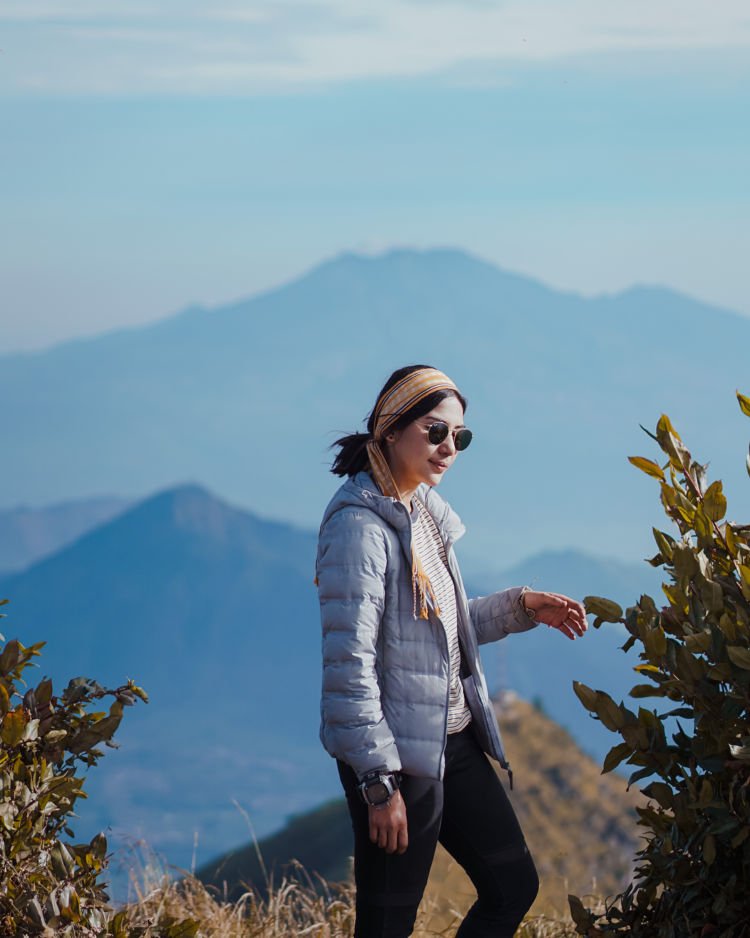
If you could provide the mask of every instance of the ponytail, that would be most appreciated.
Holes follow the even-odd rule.
[[[330,471],[339,476],[351,476],[368,468],[369,462],[366,444],[371,437],[371,433],[353,433],[336,440],[333,446],[341,447],[335,458]]]

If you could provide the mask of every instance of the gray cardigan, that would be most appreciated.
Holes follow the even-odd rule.
[[[323,673],[321,711],[321,741],[329,754],[349,764],[360,778],[373,770],[398,771],[429,778],[443,778],[449,691],[448,647],[443,624],[431,608],[429,619],[414,619],[411,573],[411,517],[402,502],[382,495],[368,472],[359,472],[340,487],[325,510],[320,529],[316,564],[323,637]],[[466,675],[462,681],[476,732],[483,749],[509,771],[479,656],[477,646],[536,626],[523,610],[520,586],[468,601],[452,545],[466,530],[457,515],[433,488],[423,485],[416,492],[430,512],[444,540],[449,567],[456,587],[458,627]]]

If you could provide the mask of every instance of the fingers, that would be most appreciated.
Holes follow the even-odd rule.
[[[404,853],[408,846],[408,835],[406,822],[384,818],[382,823],[370,817],[370,840],[388,853]]]
[[[559,626],[553,626],[559,631],[573,641],[577,637],[577,633],[573,631],[573,630],[566,622],[562,622]]]
[[[386,818],[380,818],[371,811],[370,816],[370,840],[380,848],[387,848],[389,841],[389,828]]]
[[[582,636],[588,629],[588,624],[584,607],[579,603],[570,603],[568,610],[567,623],[578,636]]]
[[[572,640],[585,634],[588,629],[585,607],[581,603],[560,594],[543,593],[544,600],[538,611],[540,619],[561,632]]]
[[[385,849],[387,853],[404,853],[408,846],[408,831],[406,813],[401,797],[397,792],[393,799],[388,805],[381,806],[371,806],[369,810],[369,832],[370,840],[380,848]]]

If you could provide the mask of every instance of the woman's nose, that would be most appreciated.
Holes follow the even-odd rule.
[[[456,451],[453,435],[449,433],[445,440],[439,445],[438,451],[442,456],[454,455]]]

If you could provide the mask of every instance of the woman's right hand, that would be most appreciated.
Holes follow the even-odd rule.
[[[400,791],[396,789],[388,804],[380,806],[369,806],[369,828],[370,840],[389,853],[404,853],[408,845],[408,834],[406,808]]]

